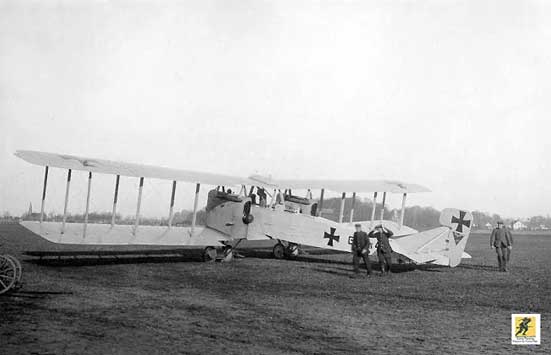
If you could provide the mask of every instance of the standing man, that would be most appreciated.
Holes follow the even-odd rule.
[[[369,236],[362,229],[361,224],[355,224],[356,232],[354,232],[353,239],[352,247],[353,261],[354,272],[359,274],[359,268],[360,258],[362,258],[366,265],[367,273],[368,277],[371,273],[371,265],[369,259],[369,253],[370,243]]]
[[[265,190],[262,188],[257,186],[257,193],[259,197],[259,203],[260,207],[266,207],[267,197]]]
[[[505,272],[509,270],[507,270],[507,263],[509,262],[510,254],[512,249],[513,241],[512,235],[508,229],[504,226],[502,221],[498,221],[497,226],[492,232],[490,238],[490,247],[495,248],[497,255],[499,271]]]
[[[370,232],[369,237],[377,238],[377,253],[382,275],[389,274],[392,262],[391,253],[392,253],[392,249],[389,242],[389,238],[393,236],[392,231],[385,229],[381,224],[376,226],[374,230]]]

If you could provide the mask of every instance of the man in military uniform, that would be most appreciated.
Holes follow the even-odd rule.
[[[505,227],[501,221],[498,221],[497,226],[492,232],[490,238],[490,247],[495,248],[497,255],[499,271],[505,272],[509,270],[507,270],[507,263],[509,262],[510,254],[512,249],[513,241],[512,235],[509,230]]]
[[[260,207],[266,207],[267,199],[267,195],[264,188],[258,187],[257,188],[257,192],[259,199],[259,203]]]
[[[376,244],[378,258],[381,269],[381,273],[384,275],[389,273],[391,268],[392,260],[391,256],[392,250],[389,242],[389,238],[393,236],[392,231],[388,230],[381,225],[377,225],[374,230],[370,232],[369,237],[376,238],[377,240],[377,246]]]
[[[356,232],[354,232],[353,239],[352,248],[353,260],[354,272],[359,274],[359,269],[360,257],[365,262],[367,270],[367,275],[371,275],[371,265],[369,259],[369,255],[370,241],[368,235],[362,229],[361,224],[355,224]]]

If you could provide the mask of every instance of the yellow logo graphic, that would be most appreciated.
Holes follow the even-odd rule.
[[[540,314],[513,314],[512,317],[511,332],[511,336],[512,344],[540,344]]]
[[[515,317],[515,327],[516,331],[515,336],[534,337],[536,336],[535,326],[536,322],[536,317],[532,316],[533,317]]]

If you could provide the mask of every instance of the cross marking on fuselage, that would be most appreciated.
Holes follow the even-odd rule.
[[[330,229],[330,233],[324,232],[324,239],[329,239],[327,245],[329,246],[333,246],[333,242],[334,240],[338,242],[340,238],[340,236],[334,234],[336,230],[336,228],[331,227]]]
[[[463,231],[463,226],[470,228],[471,224],[471,220],[464,220],[466,213],[465,211],[460,211],[460,215],[459,218],[452,216],[451,222],[453,223],[457,223],[458,225],[456,229],[457,232],[462,233]]]

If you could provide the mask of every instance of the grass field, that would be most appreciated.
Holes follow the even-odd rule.
[[[466,249],[474,257],[456,268],[423,267],[410,270],[399,268],[390,277],[352,278],[349,254],[314,254],[292,261],[271,259],[267,251],[243,250],[248,257],[228,263],[202,263],[191,260],[153,259],[148,262],[135,263],[96,261],[45,265],[27,261],[23,263],[25,284],[17,294],[0,297],[0,354],[131,354],[135,353],[154,354],[182,353],[309,354],[410,354],[551,353],[551,329],[549,319],[551,315],[551,235],[516,236],[510,273],[497,273],[494,251],[489,248],[487,235],[473,234]],[[510,346],[510,313],[534,312],[542,314],[542,345],[535,347]],[[21,251],[58,248],[16,225],[0,225],[0,253],[12,253],[23,260],[31,260],[21,255]]]

